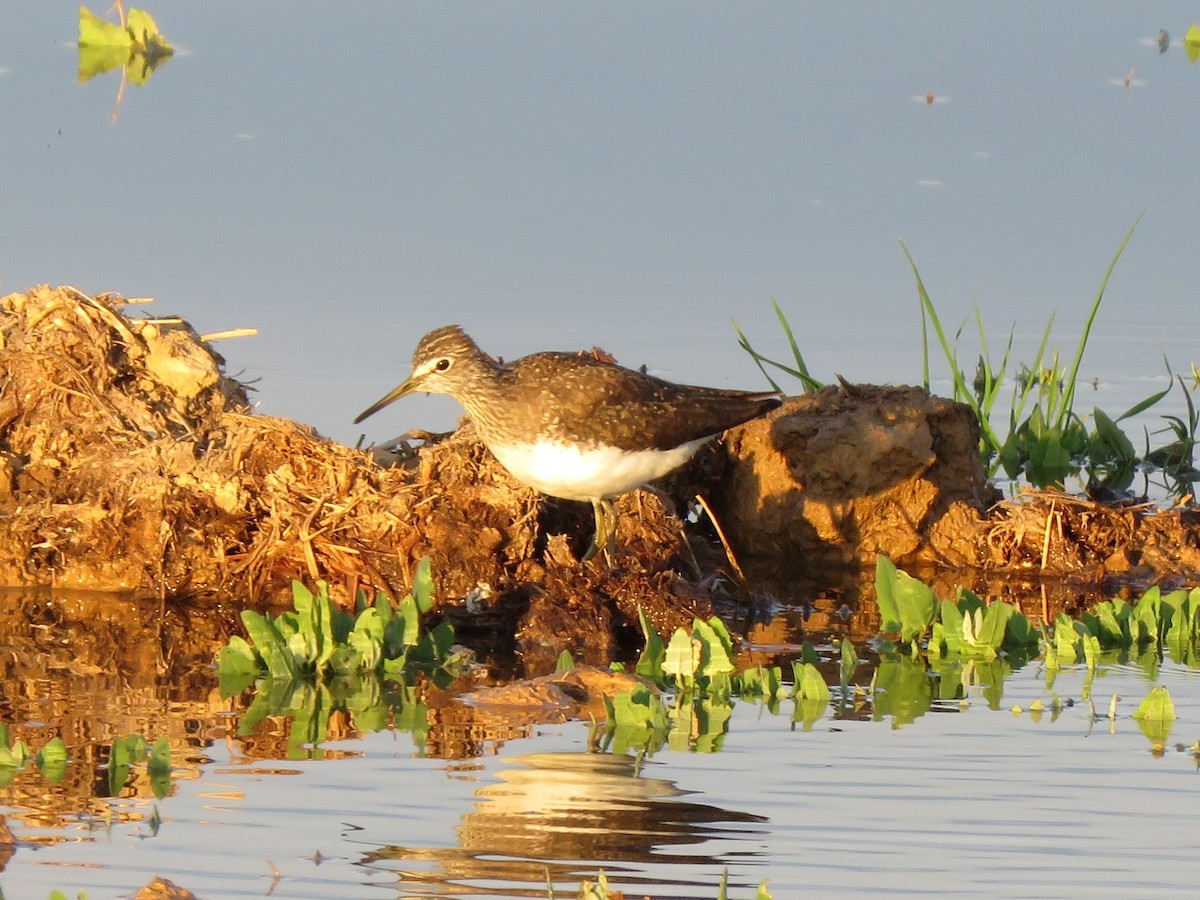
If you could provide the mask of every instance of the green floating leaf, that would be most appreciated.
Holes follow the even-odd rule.
[[[840,650],[839,673],[839,685],[844,695],[852,681],[858,661],[857,655],[853,645],[848,638],[843,638]]]
[[[662,666],[663,674],[674,677],[680,685],[691,683],[699,670],[701,659],[701,648],[683,628],[677,628],[666,649]]]
[[[1186,55],[1190,62],[1195,63],[1200,59],[1200,25],[1194,23],[1190,25],[1184,37],[1184,47]]]
[[[813,700],[827,702],[830,698],[830,691],[817,667],[809,663],[794,664],[793,675],[795,682],[795,696],[799,699]]]
[[[118,24],[109,22],[97,16],[84,6],[79,6],[79,37],[78,42],[81,47],[119,47],[124,49],[127,58],[133,44],[133,39],[128,30]]]
[[[68,754],[66,746],[61,737],[55,737],[48,742],[37,755],[36,759],[38,766],[43,766],[48,763],[66,762],[68,758]]]
[[[1144,735],[1155,745],[1165,745],[1170,735],[1175,718],[1174,704],[1165,686],[1156,686],[1143,700],[1132,715]]]
[[[660,636],[639,604],[638,610],[640,624],[645,640],[644,648],[637,662],[635,671],[644,677],[657,681],[663,676],[663,665],[666,649]]]
[[[268,672],[272,677],[292,679],[298,677],[299,673],[292,651],[283,637],[277,625],[263,615],[252,610],[242,610],[241,617],[243,624],[258,653],[266,664]]]
[[[876,595],[883,619],[885,632],[900,629],[902,642],[909,642],[925,633],[933,621],[938,605],[931,588],[896,567],[890,560],[881,555],[877,558]]]
[[[422,614],[428,613],[434,607],[435,597],[435,588],[432,573],[431,557],[425,556],[419,562],[413,579],[412,594],[418,610]]]
[[[1139,705],[1133,714],[1133,719],[1169,722],[1176,718],[1173,701],[1166,686],[1156,686]]]
[[[695,620],[693,624],[692,640],[700,645],[700,660],[697,672],[700,676],[710,678],[718,675],[734,673],[735,669],[732,659],[732,644],[724,625],[715,615],[707,621]]]
[[[158,739],[150,751],[148,766],[148,772],[151,788],[156,797],[161,799],[170,793],[171,777],[171,753],[168,740],[165,736]]]
[[[126,15],[127,31],[138,52],[152,59],[173,55],[174,50],[172,46],[161,33],[151,14],[142,9],[130,8]]]

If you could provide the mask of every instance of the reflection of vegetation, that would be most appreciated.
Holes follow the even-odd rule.
[[[306,749],[327,739],[331,715],[338,710],[350,713],[357,729],[373,732],[389,726],[413,732],[416,741],[423,746],[426,726],[425,708],[411,682],[419,673],[446,687],[469,660],[467,652],[454,647],[453,627],[444,622],[426,631],[419,619],[433,607],[433,581],[428,557],[418,565],[412,590],[395,608],[382,591],[370,605],[361,591],[357,594],[354,614],[334,606],[325,583],[319,581],[316,595],[298,582],[293,585],[294,610],[272,618],[246,609],[241,617],[253,644],[235,635],[219,653],[220,692],[227,698],[253,685],[255,696],[240,724],[241,734],[249,734],[264,717],[277,716],[293,719],[288,755],[310,755]]]
[[[78,48],[79,52],[78,79],[82,83],[100,74],[120,68],[122,75],[116,103],[112,115],[114,122],[122,99],[126,81],[138,86],[147,82],[159,65],[174,54],[174,49],[161,33],[151,15],[143,10],[131,8],[127,14],[119,1],[117,5],[121,20],[120,24],[111,23],[97,16],[85,7],[80,7]]]
[[[808,647],[808,657],[792,664],[792,684],[785,683],[781,667],[757,667],[737,674],[734,670],[732,641],[722,622],[715,617],[706,620],[694,620],[692,630],[676,629],[669,643],[665,643],[643,614],[641,623],[646,642],[635,671],[651,684],[605,698],[607,718],[601,747],[620,753],[630,750],[652,754],[666,745],[677,751],[719,752],[736,697],[761,702],[776,714],[781,700],[790,699],[794,702],[793,720],[810,728],[827,710],[831,693],[815,664],[817,655]],[[662,698],[667,692],[670,703]]]
[[[146,82],[159,64],[173,55],[174,49],[163,36],[149,13],[139,9],[130,9],[126,20],[119,25],[101,19],[81,5],[79,25],[79,81],[86,81],[99,74],[121,67],[125,68],[125,77],[137,86]]]
[[[1092,670],[1107,652],[1138,656],[1148,650],[1165,651],[1175,663],[1197,665],[1197,643],[1200,638],[1200,587],[1163,593],[1158,586],[1150,587],[1133,605],[1119,597],[1101,602],[1075,620],[1061,612],[1054,623],[1043,623],[1040,631],[1013,605],[997,600],[986,606],[974,593],[959,587],[955,600],[938,603],[930,588],[900,570],[884,557],[879,558],[876,579],[877,597],[884,633],[899,633],[902,642],[911,643],[916,653],[918,639],[928,636],[926,651],[931,655],[993,658],[1003,650],[1029,658],[1039,644],[1048,669],[1084,662]]]
[[[1035,486],[1046,487],[1084,470],[1093,481],[1114,490],[1124,490],[1132,484],[1138,464],[1162,471],[1167,489],[1177,496],[1189,495],[1200,474],[1194,464],[1200,418],[1196,416],[1190,391],[1182,379],[1178,379],[1189,410],[1188,421],[1166,416],[1174,442],[1139,457],[1132,442],[1117,424],[1154,406],[1168,394],[1176,379],[1167,364],[1168,384],[1116,417],[1094,408],[1092,430],[1074,409],[1081,362],[1110,276],[1139,223],[1140,215],[1121,241],[1103,277],[1072,359],[1061,366],[1057,352],[1046,358],[1053,315],[1046,326],[1033,360],[1010,368],[1013,330],[996,362],[978,307],[974,319],[982,349],[973,377],[964,372],[957,354],[959,332],[949,340],[911,254],[900,242],[915,277],[921,315],[924,387],[930,387],[929,332],[931,327],[952,375],[954,399],[971,407],[981,425],[980,454],[991,475],[1002,468],[1011,479],[1022,475]],[[739,328],[739,343],[751,355],[775,388],[780,388],[767,372],[766,364],[799,379],[806,390],[820,385],[811,378],[790,326],[778,305],[772,301],[795,360],[789,365],[766,358],[753,349]],[[1009,397],[1007,432],[1002,434],[993,422],[998,400],[1007,390]]]
[[[170,748],[167,738],[163,737],[150,746],[141,734],[115,739],[109,751],[108,775],[109,795],[118,796],[129,780],[132,766],[146,764],[153,793],[160,798],[165,797],[170,790],[171,776]],[[64,780],[69,759],[67,748],[61,736],[49,740],[37,754],[32,754],[24,741],[18,740],[10,744],[7,724],[0,723],[0,788],[11,784],[16,773],[31,763],[37,766],[44,778],[52,784],[58,784]]]
[[[57,784],[63,780],[68,762],[67,750],[61,736],[50,739],[37,754],[32,754],[25,741],[19,740],[11,743],[7,725],[0,722],[0,788],[9,786],[16,773],[32,763],[38,768],[45,779],[53,784]]]
[[[595,882],[587,880],[583,881],[576,896],[581,900],[622,900],[625,895],[620,891],[610,887],[605,873],[601,869]],[[728,871],[724,870],[720,884],[716,900],[728,900]],[[759,884],[754,900],[771,900],[772,896],[765,881]],[[553,888],[548,886],[548,897],[553,900],[555,896]]]
[[[1157,585],[1148,589],[1132,604],[1119,597],[1099,602],[1075,619],[1064,613],[1037,628],[1015,607],[1001,600],[986,604],[971,592],[959,587],[955,600],[938,602],[930,588],[879,557],[875,589],[884,633],[897,633],[910,650],[905,656],[897,654],[898,647],[886,641],[876,686],[880,687],[890,657],[922,682],[926,663],[941,687],[938,699],[949,700],[963,696],[955,686],[967,684],[968,674],[983,687],[991,708],[999,708],[1003,678],[1036,656],[1043,660],[1049,688],[1061,668],[1083,664],[1088,668],[1083,697],[1089,701],[1092,680],[1099,665],[1136,663],[1153,679],[1164,655],[1181,666],[1200,667],[1200,587],[1163,593]],[[1155,688],[1133,714],[1144,732],[1156,745],[1164,742],[1174,718],[1174,707],[1165,688]],[[932,701],[932,688],[922,683],[902,689],[903,701],[923,713]],[[911,721],[911,710],[891,711],[902,721]]]
[[[416,671],[442,671],[464,661],[452,648],[455,633],[446,621],[427,631],[420,629],[420,617],[433,607],[433,581],[428,556],[417,567],[412,590],[394,609],[388,596],[381,591],[370,605],[361,590],[356,597],[354,614],[333,605],[326,582],[318,582],[316,596],[298,581],[293,583],[294,610],[272,618],[247,609],[240,615],[253,644],[235,635],[221,651],[218,664],[226,697],[241,690],[259,676],[288,680],[313,677],[324,682],[336,676],[371,673],[397,679]]]
[[[171,775],[170,747],[166,737],[159,738],[153,745],[149,745],[143,736],[135,734],[114,740],[109,754],[108,781],[110,796],[119,796],[129,780],[133,765],[146,764],[152,791],[160,800],[170,792]]]

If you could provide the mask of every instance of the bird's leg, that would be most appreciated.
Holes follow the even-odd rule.
[[[610,558],[616,549],[616,536],[617,514],[615,508],[610,500],[604,499],[596,499],[592,501],[594,515],[595,527],[592,541],[582,557],[580,562],[586,562],[593,558],[603,548]]]
[[[586,562],[592,559],[599,551],[601,542],[604,538],[603,534],[605,515],[601,505],[603,501],[593,498],[592,503],[594,515],[594,532],[591,542],[581,558],[581,562]]]
[[[610,559],[615,555],[617,548],[617,530],[618,514],[615,505],[612,500],[606,499],[601,499],[601,505],[605,511],[607,518],[607,539],[605,548],[604,548]]]

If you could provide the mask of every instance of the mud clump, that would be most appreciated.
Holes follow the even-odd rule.
[[[636,622],[639,603],[664,630],[710,612],[704,593],[676,573],[687,550],[680,524],[655,497],[622,497],[620,547],[613,566],[579,566],[571,542],[585,539],[591,512],[585,505],[542,501],[504,472],[467,428],[447,440],[414,450],[402,466],[382,469],[369,453],[326,440],[304,425],[249,412],[246,387],[224,374],[222,358],[182,319],[130,317],[130,303],[116,294],[90,296],[72,288],[41,288],[0,298],[0,585],[38,585],[196,597],[223,597],[250,604],[286,595],[292,579],[330,581],[334,596],[347,601],[358,586],[402,593],[419,558],[432,555],[440,598],[458,603],[463,625],[537,646],[573,647],[586,659],[604,656],[614,641],[614,628]]]
[[[329,581],[334,598],[348,602],[358,587],[402,594],[419,559],[431,555],[441,611],[469,641],[518,646],[534,671],[548,671],[564,647],[581,662],[605,664],[621,641],[639,642],[638,609],[663,633],[712,613],[714,603],[744,602],[748,592],[735,578],[737,557],[822,579],[839,566],[861,574],[881,552],[904,566],[1131,581],[1196,577],[1200,561],[1194,512],[1109,508],[1050,495],[996,505],[977,457],[978,429],[969,409],[918,389],[846,385],[791,399],[772,415],[732,430],[665,483],[675,498],[641,490],[619,498],[619,548],[611,564],[577,562],[592,527],[588,505],[541,498],[505,473],[467,425],[448,438],[398,445],[397,465],[381,466],[373,453],[330,442],[302,424],[249,412],[246,386],[227,376],[210,342],[177,317],[134,317],[121,296],[41,287],[0,299],[0,585],[44,585],[253,604],[286,596],[292,579]],[[686,527],[679,515],[698,493],[710,498],[720,529],[701,520]]]
[[[715,497],[718,514],[740,553],[760,559],[801,559],[809,568],[872,565],[880,552],[902,565],[932,563],[961,567],[971,558],[959,545],[972,539],[971,525],[946,533],[944,522],[979,523],[993,496],[978,455],[979,427],[967,406],[933,396],[919,387],[833,386],[789,400],[779,410],[734,432],[728,446],[733,471]]]

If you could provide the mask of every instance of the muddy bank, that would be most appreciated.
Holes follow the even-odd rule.
[[[370,453],[328,441],[303,425],[249,412],[246,386],[228,377],[213,346],[179,318],[153,318],[120,297],[44,287],[0,299],[0,583],[133,591],[165,598],[216,598],[252,604],[286,592],[291,579],[328,580],[342,599],[361,586],[403,592],[418,559],[431,554],[440,595],[457,626],[551,659],[565,646],[591,662],[606,662],[616,641],[631,630],[640,604],[662,631],[748,596],[733,576],[736,559],[782,586],[797,579],[855,583],[881,552],[909,567],[956,571],[967,583],[988,571],[1092,581],[1195,580],[1200,568],[1195,513],[1112,508],[1049,495],[996,504],[977,461],[975,421],[964,407],[911,388],[842,386],[794,399],[768,417],[735,430],[666,483],[667,495],[640,492],[620,498],[620,548],[612,564],[576,562],[592,523],[588,506],[539,498],[504,472],[466,426],[448,439],[402,449],[400,465],[382,468]],[[732,558],[705,517],[686,528],[670,507],[685,511],[697,492],[709,498]]]

